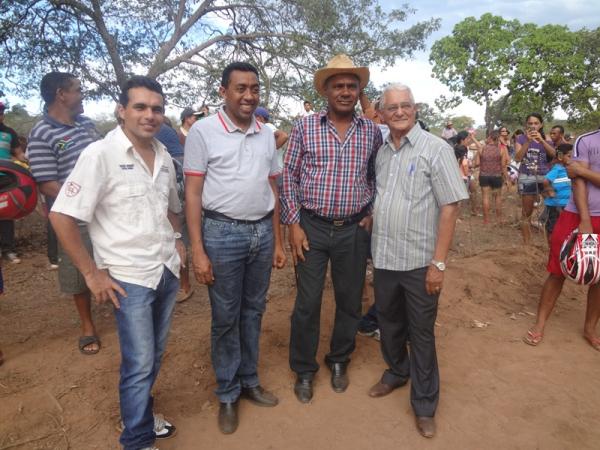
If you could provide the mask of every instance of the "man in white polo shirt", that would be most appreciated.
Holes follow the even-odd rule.
[[[163,145],[154,138],[164,119],[164,96],[160,84],[150,78],[135,76],[126,82],[120,95],[118,113],[124,124],[110,132],[105,138],[90,145],[82,153],[54,203],[50,218],[61,244],[85,278],[86,283],[98,302],[113,301],[122,357],[120,387],[121,415],[124,427],[120,440],[125,450],[153,449],[155,439],[170,437],[175,431],[174,427],[163,419],[153,416],[152,388],[157,376],[166,343],[179,282],[177,278],[181,261],[185,261],[185,249],[180,239],[180,225],[177,215],[182,209],[177,195],[174,166]],[[85,248],[79,234],[76,220],[87,222],[93,246],[95,262]]]
[[[278,197],[276,179],[280,171],[272,131],[255,120],[254,113],[259,103],[259,84],[257,68],[249,64],[237,62],[226,67],[223,73],[220,90],[225,104],[216,114],[193,125],[186,140],[184,163],[186,178],[186,217],[192,249],[193,270],[198,281],[208,285],[212,312],[211,334],[212,360],[217,380],[216,393],[220,401],[219,428],[225,434],[233,433],[238,427],[238,398],[242,396],[261,406],[276,406],[278,399],[260,386],[257,369],[260,328],[272,266],[283,267],[285,260],[280,234]]]

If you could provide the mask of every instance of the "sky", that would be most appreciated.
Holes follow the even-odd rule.
[[[478,18],[486,12],[501,16],[508,20],[517,19],[522,23],[532,22],[537,25],[556,24],[564,24],[574,31],[583,28],[594,29],[600,26],[600,0],[448,0],[444,2],[433,0],[388,1],[382,0],[381,4],[385,9],[400,8],[405,2],[418,11],[408,19],[407,25],[435,17],[441,18],[441,28],[431,35],[427,42],[427,51],[416,54],[414,59],[397,61],[393,67],[371,69],[371,79],[377,87],[390,82],[402,82],[410,87],[417,102],[425,102],[433,105],[435,99],[442,95],[451,96],[450,92],[442,83],[431,77],[431,66],[428,60],[431,45],[437,40],[452,33],[454,25],[471,16]],[[483,124],[485,108],[466,98],[460,106],[448,112],[449,116],[466,115],[472,117],[478,125]],[[556,111],[555,118],[564,118],[564,112]]]
[[[377,88],[391,82],[401,82],[411,87],[417,102],[426,102],[433,106],[435,99],[441,95],[450,95],[447,88],[431,76],[431,67],[428,61],[429,52],[432,44],[440,38],[451,34],[455,24],[470,16],[478,17],[487,12],[509,19],[517,19],[522,22],[531,22],[539,25],[563,23],[573,30],[585,27],[591,29],[600,27],[600,0],[448,0],[444,2],[437,0],[396,0],[392,1],[380,0],[381,6],[385,9],[401,8],[404,3],[417,10],[415,14],[410,16],[407,22],[402,27],[434,17],[441,17],[441,28],[431,35],[427,42],[427,49],[416,54],[412,60],[398,60],[394,66],[385,68],[379,67],[371,67],[371,79]],[[464,115],[472,117],[478,125],[483,123],[484,107],[466,99],[461,105],[446,114],[455,116]],[[108,101],[84,103],[86,114],[92,117],[104,116],[113,110],[113,103]],[[24,103],[30,113],[39,113],[41,106],[40,100],[33,98],[27,101],[8,96],[10,103]],[[167,115],[179,117],[179,110],[167,108]],[[564,119],[564,113],[557,111],[555,117]]]

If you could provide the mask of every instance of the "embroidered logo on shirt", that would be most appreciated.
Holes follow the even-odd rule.
[[[71,145],[73,142],[71,137],[68,136],[63,139],[59,140],[56,145],[56,146],[59,151],[64,151],[68,149]]]
[[[161,166],[160,170],[167,173],[169,172],[168,167],[163,165],[164,166]]]
[[[123,170],[133,170],[134,168],[134,164],[120,164],[119,167]]]
[[[67,197],[73,197],[77,195],[80,191],[82,187],[78,184],[74,182],[71,181],[66,184],[65,191],[65,193]]]

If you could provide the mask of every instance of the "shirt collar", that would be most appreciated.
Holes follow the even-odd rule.
[[[401,142],[401,147],[407,142],[412,145],[414,145],[419,137],[423,132],[422,128],[418,122],[416,122],[409,132],[403,138]],[[389,145],[392,150],[396,150],[394,145],[391,130],[390,133],[387,137],[385,142]]]
[[[115,140],[116,147],[121,149],[125,153],[134,148],[131,142],[122,130],[121,126],[117,126],[115,129],[110,132],[111,139]],[[162,151],[166,151],[164,145],[159,141],[155,138],[153,138],[152,143],[152,147],[156,154],[160,153]]]
[[[54,127],[63,127],[74,128],[78,126],[79,126],[82,121],[83,116],[82,115],[78,115],[76,116],[74,121],[74,125],[72,125],[57,121],[57,120],[52,117],[45,111],[43,114],[43,119]]]
[[[237,131],[242,133],[247,134],[259,133],[262,127],[259,122],[255,119],[254,115],[253,115],[251,124],[246,132],[232,122],[225,110],[224,105],[219,108],[217,112],[218,119],[226,132],[228,133],[232,133]]]
[[[327,123],[328,119],[327,112],[328,114],[328,109],[327,109],[320,111],[318,114],[321,125],[325,125]],[[358,126],[363,124],[365,120],[363,117],[359,116],[355,113],[353,113],[353,115],[352,120],[354,124]]]

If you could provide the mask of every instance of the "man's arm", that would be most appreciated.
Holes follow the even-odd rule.
[[[589,212],[586,179],[595,185],[600,186],[600,174],[589,169],[589,163],[581,161],[570,163],[567,167],[567,172],[570,178],[574,178],[572,182],[573,195],[573,199],[580,217],[580,223],[578,229],[580,233],[593,233],[593,229]]]
[[[275,143],[277,149],[283,146],[287,142],[288,138],[289,137],[287,133],[278,129],[274,131]]]
[[[185,208],[187,225],[192,251],[192,265],[196,279],[201,283],[209,285],[214,282],[214,277],[210,260],[204,249],[202,238],[202,199],[203,187],[205,179],[204,175],[195,176],[187,175],[185,183],[185,192],[186,204]]]
[[[110,300],[117,309],[120,305],[114,291],[126,297],[126,291],[112,279],[105,270],[99,270],[88,252],[82,242],[77,223],[73,217],[57,212],[50,212],[49,219],[54,229],[62,247],[72,260],[74,264],[84,277],[88,287],[98,302],[102,303]]]
[[[274,215],[273,213],[272,223],[275,241],[274,245],[273,266],[279,269],[285,267],[286,258],[283,246],[281,231],[279,194],[276,179],[276,177],[270,177],[269,182],[275,198]]]
[[[457,202],[444,205],[440,208],[440,212],[436,244],[434,252],[433,259],[437,261],[446,261],[454,234],[456,222],[459,212],[459,204]],[[441,290],[444,278],[444,272],[439,270],[435,266],[430,265],[427,272],[426,279],[426,290],[429,295],[437,294]]]
[[[181,233],[182,224],[180,215],[168,210],[167,213],[167,217],[174,231],[174,232]],[[182,268],[185,268],[187,259],[186,250],[185,246],[182,239],[176,239],[176,249],[179,255]]]
[[[39,191],[46,197],[56,198],[57,197],[62,185],[57,181],[46,181],[38,183]]]

